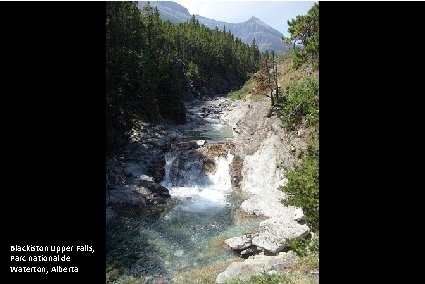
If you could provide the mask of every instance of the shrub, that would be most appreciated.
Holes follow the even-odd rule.
[[[304,213],[306,217],[306,220],[313,230],[319,230],[319,152],[318,135],[316,131],[311,138],[309,147],[306,154],[302,159],[300,163],[295,165],[295,167],[286,174],[288,182],[282,189],[287,193],[287,199],[282,202],[286,205],[291,205],[303,208]]]
[[[318,124],[319,94],[319,84],[317,79],[310,76],[305,78],[304,80],[291,82],[286,90],[286,94],[283,98],[283,105],[281,113],[281,119],[285,127],[291,130],[295,130],[299,127],[301,127],[303,123],[307,126],[313,126]]]
[[[304,58],[298,54],[295,53],[292,59],[292,64],[294,65],[292,65],[294,69],[299,69],[305,62],[304,63]]]
[[[318,233],[315,237],[307,239],[294,239],[288,240],[288,245],[290,249],[291,250],[295,252],[298,256],[303,257],[310,255],[311,253],[315,253],[319,252],[319,242]]]

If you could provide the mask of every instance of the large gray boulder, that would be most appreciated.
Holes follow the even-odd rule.
[[[291,218],[282,218],[282,216],[270,218],[261,222],[259,226],[259,233],[254,235],[245,235],[228,239],[224,242],[237,253],[244,255],[252,254],[263,250],[273,254],[283,251],[287,246],[287,239],[300,239],[304,238],[310,234],[310,228],[305,224],[301,224],[294,220],[294,213]],[[295,216],[299,217],[301,213],[297,210]]]
[[[228,246],[234,250],[244,250],[252,246],[252,238],[251,238],[246,235],[244,235],[240,237],[236,237],[225,240],[225,242]]]
[[[305,237],[309,235],[310,231],[309,227],[305,224],[301,224],[295,221],[283,219],[278,217],[275,217],[262,221],[259,226],[261,232],[266,232],[277,237],[279,239],[300,239]]]
[[[107,193],[107,203],[110,204],[127,204],[143,206],[146,205],[146,200],[145,196],[139,193],[131,188],[124,188],[120,189],[110,190]]]
[[[243,280],[248,280],[251,276],[262,273],[267,272],[283,270],[283,269],[291,267],[293,263],[298,257],[291,251],[289,252],[280,252],[278,256],[273,256],[257,255],[249,258],[242,262],[234,262],[229,265],[226,270],[218,275],[216,279],[216,283],[221,284],[226,282],[233,278],[237,277]]]
[[[242,203],[240,208],[245,212],[249,214],[268,217],[279,217],[285,219],[294,219],[294,214],[296,207],[290,206],[284,206],[281,202],[281,194],[284,194],[276,190],[268,191],[263,194],[256,194],[244,201]]]
[[[252,244],[258,247],[262,248],[267,251],[274,254],[282,251],[287,245],[286,240],[283,238],[279,238],[267,232],[264,232],[260,233],[252,239]]]

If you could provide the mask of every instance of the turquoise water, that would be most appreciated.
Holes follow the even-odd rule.
[[[188,178],[190,184],[176,186],[169,179],[169,169],[175,158],[175,153],[167,153],[166,179],[163,183],[170,191],[172,197],[165,207],[152,207],[149,211],[128,207],[115,208],[118,216],[107,225],[107,283],[174,283],[174,278],[178,274],[180,283],[197,283],[197,279],[181,273],[189,270],[199,268],[235,257],[232,251],[223,243],[224,239],[255,231],[258,227],[259,218],[239,218],[236,210],[242,201],[242,196],[231,188],[228,167],[232,157],[222,158],[216,161],[217,172],[208,177],[209,181],[196,182],[196,172],[194,178]],[[231,137],[231,129],[214,119],[208,119],[205,124],[185,131],[186,139],[206,139],[210,144]],[[184,174],[190,175],[195,173],[189,172]],[[192,115],[197,115],[195,110]]]
[[[121,283],[130,277],[137,278],[140,282],[135,283],[152,283],[156,279],[167,279],[171,284],[175,274],[183,272],[188,269],[197,268],[234,257],[233,253],[224,246],[210,249],[211,242],[216,238],[223,239],[240,235],[258,228],[258,221],[251,219],[240,221],[234,220],[235,206],[241,201],[235,194],[231,194],[229,204],[219,208],[210,208],[205,211],[192,212],[180,209],[178,204],[183,204],[184,200],[173,199],[165,208],[154,208],[148,212],[129,208],[121,208],[118,213],[119,216],[108,225],[107,240],[107,267],[119,269],[119,277],[110,283]]]

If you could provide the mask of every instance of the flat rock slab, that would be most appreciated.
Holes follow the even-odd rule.
[[[275,217],[262,221],[259,226],[261,232],[265,232],[275,236],[276,238],[281,239],[300,239],[305,237],[310,234],[310,228],[305,224],[301,224],[293,220],[287,220],[277,217]]]
[[[285,206],[281,203],[280,199],[278,199],[273,196],[262,196],[259,194],[255,195],[244,201],[242,203],[240,208],[246,213],[256,215],[270,217],[279,217],[285,219],[294,219],[294,215],[296,207],[292,206]]]
[[[229,265],[226,270],[218,275],[216,279],[216,283],[221,284],[226,282],[233,278],[237,277],[243,280],[247,280],[254,275],[272,271],[278,271],[290,267],[293,263],[293,262],[298,257],[292,251],[285,253],[280,253],[276,256],[272,256],[258,255],[251,257],[242,262],[234,262]]]

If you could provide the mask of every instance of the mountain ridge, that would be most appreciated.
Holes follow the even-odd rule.
[[[253,16],[246,21],[238,23],[230,23],[209,18],[196,14],[195,17],[199,22],[199,23],[204,25],[211,29],[215,29],[217,27],[221,30],[225,28],[230,31],[235,37],[239,37],[242,42],[250,45],[254,38],[260,50],[260,51],[273,50],[278,52],[287,50],[288,46],[283,43],[281,39],[283,35],[278,31],[265,23],[260,19],[254,16]],[[192,17],[187,8],[173,1],[151,1],[150,5],[158,8],[162,20],[169,21],[175,23],[181,23],[189,21]],[[143,8],[149,2],[145,1],[139,1],[138,4],[139,8]]]

